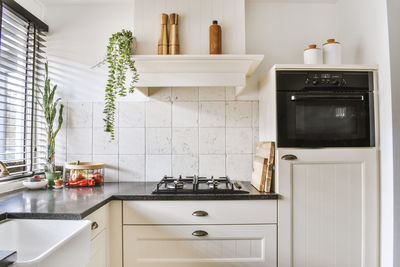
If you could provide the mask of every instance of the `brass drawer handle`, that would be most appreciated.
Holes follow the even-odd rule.
[[[197,230],[193,232],[192,235],[198,237],[203,237],[208,235],[209,234],[205,231],[201,230]]]
[[[208,216],[208,213],[206,211],[198,210],[199,211],[195,211],[191,214],[194,216],[203,217]]]
[[[99,226],[97,222],[93,222],[91,226],[91,230],[94,230],[98,228]]]
[[[286,160],[297,160],[298,159],[297,156],[289,154],[285,155],[284,154],[281,158],[281,159]]]

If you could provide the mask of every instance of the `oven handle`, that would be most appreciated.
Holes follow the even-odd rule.
[[[364,101],[365,99],[363,95],[292,95],[290,98],[291,101],[318,100],[357,100]]]

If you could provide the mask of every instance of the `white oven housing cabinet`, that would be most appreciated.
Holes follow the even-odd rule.
[[[259,83],[260,141],[277,141],[276,70],[304,70],[317,71],[322,70],[331,71],[335,70],[344,71],[372,71],[374,77],[375,147],[359,148],[322,148],[318,149],[292,148],[277,148],[276,180],[275,191],[281,195],[278,205],[278,267],[285,267],[338,266],[365,267],[379,267],[379,162],[378,158],[379,144],[378,130],[379,126],[378,115],[378,90],[376,82],[377,70],[375,66],[351,65],[275,65]]]

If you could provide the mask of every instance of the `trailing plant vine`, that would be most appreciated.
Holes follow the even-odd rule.
[[[108,79],[105,91],[105,102],[104,113],[105,131],[111,133],[111,139],[114,140],[115,113],[116,109],[116,100],[117,96],[125,96],[129,93],[134,93],[134,86],[140,78],[134,65],[135,61],[131,59],[131,47],[133,40],[132,32],[128,30],[123,30],[114,34],[109,39],[109,43],[107,47],[107,54],[105,60],[108,66]],[[127,88],[126,84],[127,74],[128,70],[132,75],[130,83]]]

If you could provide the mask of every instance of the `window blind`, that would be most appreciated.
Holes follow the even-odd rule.
[[[0,178],[0,181],[7,179],[17,178],[21,176],[29,175],[35,172],[43,171],[46,155],[46,133],[44,115],[37,103],[37,95],[38,86],[43,87],[44,82],[45,44],[45,32],[13,9],[2,0],[1,5],[0,57],[0,159],[7,167],[11,177]]]

